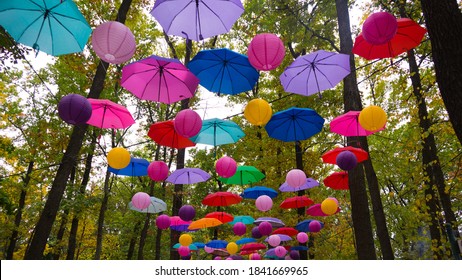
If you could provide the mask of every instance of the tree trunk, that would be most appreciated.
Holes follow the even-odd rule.
[[[60,203],[64,194],[67,182],[72,169],[76,164],[88,125],[84,124],[75,126],[57,172],[48,195],[48,197],[35,229],[30,245],[25,255],[24,259],[42,259],[44,250],[54,222],[59,209]],[[100,61],[89,93],[88,98],[98,99],[104,87],[104,82],[109,64],[103,61]],[[129,9],[131,5],[132,0],[123,0],[118,10],[117,21],[124,23]]]
[[[303,154],[300,141],[295,141],[296,168],[304,171],[303,160]],[[301,208],[297,208],[298,220],[298,222],[301,222],[306,215],[305,212],[305,207],[299,207]],[[299,251],[301,260],[307,260],[308,258],[308,252],[303,250],[301,250],[302,251]],[[314,243],[312,243],[309,249],[309,253],[310,259],[314,259]],[[301,190],[297,192],[297,196],[301,196],[305,194],[305,190]],[[300,243],[298,244],[300,245],[305,246],[308,244]]]
[[[22,212],[24,208],[27,191],[26,191],[29,184],[31,178],[30,176],[33,170],[34,161],[30,161],[25,176],[23,180],[23,187],[21,190],[19,202],[17,211],[15,216],[14,225],[14,229],[10,238],[9,245],[7,249],[6,260],[12,260],[18,238],[19,232],[19,228],[22,218]]]
[[[459,96],[462,91],[462,39],[462,15],[457,0],[421,0],[421,5],[431,43],[437,83],[451,122],[458,139],[462,144],[462,114],[460,108],[462,108],[462,98]]]
[[[136,239],[137,233],[139,229],[141,223],[139,220],[135,225],[132,236],[129,243],[129,247],[127,255],[127,260],[131,260],[134,254],[135,247],[136,243]]]
[[[143,253],[144,255],[144,248],[150,223],[150,219],[151,215],[150,213],[147,213],[142,231],[141,231],[139,244],[138,255],[138,260],[143,260],[144,258]],[[151,180],[150,185],[149,195],[152,196],[154,195],[154,181],[152,181]]]
[[[55,260],[59,260],[61,255],[62,247],[62,245],[61,245],[65,232],[68,219],[69,211],[70,210],[66,209],[65,210],[62,216],[61,221],[56,238],[56,242],[53,255],[53,259]]]
[[[94,260],[100,260],[102,249],[102,244],[104,229],[104,216],[107,209],[107,207],[109,196],[111,185],[112,187],[113,179],[110,184],[109,181],[111,174],[107,169],[104,183],[104,187],[103,198],[102,200],[100,209],[98,219],[96,246],[94,258]]]
[[[356,168],[348,172],[349,178],[350,195],[352,211],[352,216],[358,259],[376,259],[376,255],[369,209],[368,199],[365,184],[363,165],[359,164]],[[346,112],[353,110],[360,110],[362,107],[356,77],[354,57],[351,52],[353,44],[351,34],[348,6],[348,0],[336,0],[336,5],[339,29],[341,52],[350,55],[350,64],[351,72],[344,80],[344,108]],[[354,145],[360,143],[360,137],[348,137],[348,143]]]

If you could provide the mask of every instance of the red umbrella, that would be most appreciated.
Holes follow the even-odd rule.
[[[148,136],[152,139],[158,144],[164,146],[180,149],[183,148],[192,147],[196,145],[196,144],[187,138],[180,135],[176,132],[174,128],[174,124],[173,120],[168,120],[170,121],[157,122],[151,125],[150,130],[149,128]]]
[[[227,206],[239,203],[242,199],[243,198],[238,195],[230,192],[218,192],[207,195],[202,201],[202,204],[210,206]]]
[[[217,219],[223,223],[227,223],[233,221],[234,219],[234,218],[231,214],[224,212],[212,212],[205,215],[205,218],[213,218]]]
[[[248,243],[244,245],[243,245],[240,250],[243,251],[254,251],[258,250],[267,249],[266,245],[261,243]]]
[[[362,33],[356,38],[352,51],[353,53],[370,60],[374,59],[389,58],[395,57],[402,53],[414,48],[420,44],[426,32],[426,29],[422,27],[412,20],[408,18],[401,18],[397,20],[398,24],[397,34],[387,43],[380,45],[373,45],[369,43],[363,38]]]
[[[348,182],[348,174],[345,170],[341,172],[335,172],[330,175],[323,180],[325,186],[329,187],[336,190],[347,190],[349,189]]]
[[[290,227],[282,227],[273,231],[272,234],[283,234],[291,236],[294,236],[298,234],[300,232],[294,228]]]
[[[336,164],[336,159],[339,154],[344,151],[349,151],[355,154],[358,163],[364,161],[368,159],[368,153],[362,149],[360,148],[356,148],[351,146],[348,146],[344,147],[338,147],[330,151],[329,151],[322,155],[322,159],[324,163],[327,163]]]
[[[288,209],[293,208],[299,208],[303,207],[308,206],[314,203],[314,201],[309,198],[305,196],[294,196],[296,197],[291,197],[286,199],[280,204],[280,208]]]

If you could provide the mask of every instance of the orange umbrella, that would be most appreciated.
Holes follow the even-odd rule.
[[[322,159],[324,163],[327,163],[336,164],[336,159],[339,154],[344,151],[349,151],[355,154],[358,163],[364,161],[368,159],[368,152],[360,148],[356,148],[351,146],[347,146],[345,147],[338,147],[334,149],[329,151],[322,155]]]
[[[308,206],[314,203],[314,201],[309,198],[305,196],[294,196],[296,197],[291,197],[286,199],[280,204],[280,208],[286,209],[295,208],[299,208],[303,207]]]
[[[347,190],[349,189],[348,182],[348,174],[345,170],[341,172],[335,172],[330,175],[323,180],[325,186],[329,187],[336,190]]]
[[[239,203],[242,199],[242,197],[236,194],[229,192],[218,192],[207,195],[202,201],[202,204],[210,206],[227,206]]]
[[[212,212],[205,215],[205,218],[213,218],[217,219],[223,223],[227,223],[233,221],[234,219],[234,218],[231,214],[224,212]]]
[[[211,227],[215,227],[220,225],[223,224],[221,221],[215,218],[201,218],[201,219],[191,222],[192,223],[188,226],[188,230],[202,229]]]

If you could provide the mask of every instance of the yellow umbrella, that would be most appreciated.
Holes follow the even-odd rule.
[[[188,230],[194,230],[201,229],[218,226],[224,223],[221,222],[221,221],[215,218],[201,218],[201,219],[194,221],[188,226]]]

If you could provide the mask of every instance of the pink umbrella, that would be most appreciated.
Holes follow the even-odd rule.
[[[170,104],[193,96],[200,80],[191,72],[177,59],[165,58],[152,55],[153,56],[134,62],[123,67],[122,74],[121,85],[126,89],[139,98],[143,100],[158,101],[166,104]]]
[[[337,134],[349,137],[352,136],[368,136],[378,131],[366,131],[359,123],[358,118],[359,120],[359,115],[361,111],[351,111],[336,117],[330,123],[330,128],[331,132],[337,133]],[[384,129],[386,127],[382,127],[379,131]]]
[[[130,126],[135,123],[135,121],[130,113],[127,108],[123,106],[106,99],[97,99],[87,98],[92,107],[92,114],[90,118],[87,122],[87,124],[97,127],[104,128],[122,129]]]
[[[310,207],[306,210],[306,214],[312,216],[329,216],[325,214],[324,214],[321,209],[321,204],[316,204]],[[340,207],[339,207],[336,213],[340,212]]]

